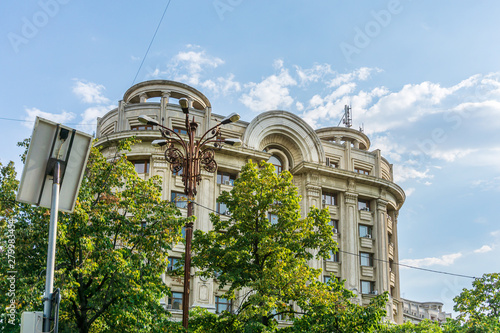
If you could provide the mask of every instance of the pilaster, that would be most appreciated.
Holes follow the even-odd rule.
[[[160,122],[163,126],[167,126],[167,122],[168,111],[167,106],[169,102],[170,92],[171,91],[163,91],[162,94],[161,100],[160,113],[159,118]]]
[[[357,219],[357,200],[358,196],[356,193],[344,192],[345,210],[345,214],[340,226],[341,232],[343,239],[341,251],[342,250],[349,253],[342,253],[342,265],[341,269],[343,278],[346,278],[346,286],[350,291],[355,289],[360,292],[360,271],[359,257],[356,255],[359,253],[358,242],[358,234],[357,230],[358,226]]]

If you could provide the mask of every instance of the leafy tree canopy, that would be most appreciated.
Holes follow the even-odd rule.
[[[108,152],[115,150],[114,158],[106,157],[93,146],[73,214],[59,213],[55,279],[55,288],[61,288],[62,296],[60,317],[61,323],[60,332],[172,332],[169,314],[160,303],[160,299],[169,293],[167,286],[162,282],[161,275],[166,270],[168,251],[179,240],[184,222],[176,208],[161,198],[160,179],[155,176],[143,181],[125,155],[136,139],[131,138],[121,142],[115,147],[108,147]],[[44,291],[48,230],[50,214],[48,209],[14,203],[17,181],[12,163],[1,168],[0,191],[1,204],[0,245],[4,250],[8,242],[7,233],[9,220],[15,224],[16,288],[17,321],[23,311],[42,310],[41,296]],[[0,290],[6,290],[6,262],[3,250],[0,265]],[[10,301],[3,292],[0,298],[2,310]],[[15,331],[19,331],[19,327],[10,327]]]

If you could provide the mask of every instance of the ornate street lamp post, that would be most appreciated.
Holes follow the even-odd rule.
[[[234,112],[219,123],[204,133],[198,141],[195,136],[198,125],[194,119],[189,120],[189,103],[186,98],[182,98],[178,101],[185,116],[185,124],[188,140],[183,139],[178,133],[173,130],[162,125],[156,120],[146,116],[137,117],[139,121],[146,124],[158,126],[161,133],[164,139],[156,140],[152,142],[152,146],[166,146],[165,155],[166,160],[171,164],[171,170],[175,173],[183,170],[182,179],[184,186],[184,193],[188,196],[187,215],[189,217],[193,215],[193,201],[197,193],[197,187],[201,180],[201,168],[212,173],[216,172],[218,163],[214,160],[215,154],[214,148],[220,149],[224,143],[236,147],[241,146],[241,140],[237,139],[223,139],[221,136],[221,126],[229,123],[238,121],[240,116]],[[187,329],[188,325],[189,298],[190,290],[191,245],[193,230],[193,222],[188,222],[185,226],[186,233],[184,276],[184,289],[182,305],[183,307],[183,327]],[[213,143],[213,148],[207,145]]]

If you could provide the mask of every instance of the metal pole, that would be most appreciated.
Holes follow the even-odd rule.
[[[190,289],[190,280],[191,258],[191,246],[193,231],[193,223],[187,223],[185,227],[186,231],[185,260],[184,275],[184,282],[183,303],[182,301],[183,311],[182,320],[183,326],[186,330],[188,329],[189,311]],[[190,197],[187,208],[187,214],[188,218],[193,215],[193,203]]]
[[[44,306],[44,319],[43,332],[50,332],[50,324],[51,308],[54,279],[55,257],[57,230],[58,211],[59,201],[60,179],[60,164],[57,160],[54,166],[53,177],[52,196],[51,211],[49,231],[49,238],[47,258],[46,279]]]

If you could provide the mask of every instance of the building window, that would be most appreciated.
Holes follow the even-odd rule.
[[[153,126],[151,125],[140,125],[136,126],[131,126],[131,130],[139,131],[148,130],[153,130]]]
[[[328,261],[335,262],[339,262],[339,252],[340,250],[335,251],[337,252],[331,251],[330,252],[330,258],[326,260]]]
[[[364,252],[360,252],[360,262],[361,266],[364,266],[373,267],[373,254]]]
[[[222,297],[216,296],[216,303],[215,301],[216,309],[216,313],[221,313],[224,311],[232,312],[232,301]]]
[[[360,237],[371,238],[372,238],[372,227],[370,226],[363,225],[359,225],[359,233]]]
[[[365,169],[359,168],[354,168],[354,170],[355,172],[360,174],[369,175],[370,173],[370,171]]]
[[[149,159],[145,160],[135,160],[131,161],[135,168],[135,170],[138,174],[142,174],[149,173],[149,169],[150,163]]]
[[[168,258],[169,262],[167,267],[167,271],[172,271],[183,267],[182,263],[180,258],[172,257],[170,257]]]
[[[370,211],[370,201],[365,199],[358,199],[358,209],[364,211]]]
[[[276,225],[278,222],[278,215],[273,214],[269,213],[268,214],[268,219],[272,225]]]
[[[146,228],[147,224],[145,221],[141,221],[141,228],[144,229]]]
[[[182,305],[183,293],[181,292],[172,292],[172,294],[168,299],[168,309],[178,310],[182,310]]]
[[[187,202],[188,198],[186,194],[180,192],[172,191],[171,194],[171,202],[173,202],[177,208],[187,208]]]
[[[173,127],[173,131],[178,134],[183,134],[187,135],[187,130],[185,128],[179,127]]]
[[[236,179],[236,175],[225,172],[217,172],[217,184],[221,184],[233,186],[234,184],[234,180]]]
[[[323,204],[328,205],[337,205],[337,195],[332,193],[323,193],[322,196],[322,200]]]
[[[326,160],[326,165],[333,168],[338,168],[339,165],[338,162],[335,161],[330,158],[327,157]]]
[[[362,279],[361,284],[361,293],[364,294],[374,294],[374,282],[370,281],[363,281]]]
[[[216,208],[216,212],[221,215],[229,215],[229,211],[226,205],[226,204],[218,202],[217,203]]]
[[[339,231],[339,221],[337,220],[331,219],[330,222],[330,224],[333,228],[333,233],[337,234]]]
[[[283,164],[280,158],[279,159],[276,155],[272,155],[269,159],[268,162],[272,164],[275,168],[275,171],[278,176],[283,170]]]

